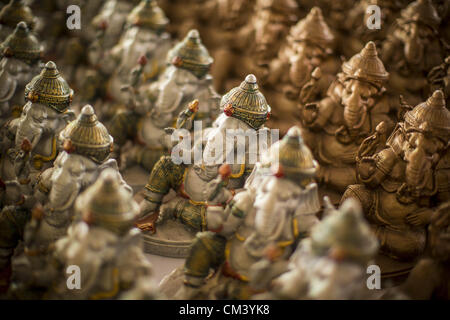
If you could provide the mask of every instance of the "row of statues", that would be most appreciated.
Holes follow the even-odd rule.
[[[44,1],[38,4],[12,0],[0,10],[0,115],[0,292],[17,299],[259,299],[333,299],[448,298],[448,237],[450,192],[448,82],[449,51],[445,5],[428,0],[410,2],[360,1],[347,16],[347,2],[325,2],[319,6],[293,0],[273,1],[153,1],[81,1],[77,4],[92,22],[76,32],[64,29],[48,17],[68,6],[67,1]],[[185,264],[165,277],[159,286],[152,280],[152,268],[143,251],[185,259]],[[382,8],[383,27],[375,32],[363,27],[366,5],[377,4]],[[387,282],[383,290],[368,290],[366,266],[377,264]],[[82,290],[71,290],[66,279],[68,266],[79,266],[82,276]],[[137,166],[148,179],[142,187],[131,179],[128,172]],[[184,139],[195,142],[182,150],[184,162],[175,161],[174,151]],[[230,130],[256,136],[256,140],[227,136]],[[233,162],[236,150],[245,150],[241,159]],[[228,159],[228,145],[233,146],[232,160]],[[431,273],[439,280],[429,283]],[[284,137],[277,139],[274,128]],[[204,157],[196,162],[197,151]],[[32,10],[43,14],[34,18]]]

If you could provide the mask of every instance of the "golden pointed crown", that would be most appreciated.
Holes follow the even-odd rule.
[[[450,135],[450,112],[446,107],[444,93],[440,90],[436,90],[426,101],[418,105],[410,111],[406,112],[404,117],[407,124],[414,128],[420,128],[420,126],[426,123],[429,130],[435,136],[448,142]]]
[[[198,30],[192,29],[183,40],[174,46],[168,53],[168,61],[177,67],[185,69],[190,71],[199,78],[202,77],[208,73],[213,60],[205,46],[202,44]]]
[[[162,9],[158,6],[155,0],[142,0],[139,5],[135,7],[127,17],[127,22],[132,25],[135,25],[141,27],[148,28],[157,32],[161,32],[164,31],[169,21]]]
[[[139,206],[134,200],[132,195],[121,183],[121,179],[118,172],[111,168],[106,168],[101,174],[98,180],[78,197],[76,204],[76,209],[87,214],[83,214],[83,219],[90,224],[95,226],[99,226],[121,235],[127,233],[134,225],[136,219],[139,214]]]
[[[318,164],[314,158],[311,151],[305,144],[302,137],[300,128],[297,125],[289,129],[287,133],[272,152],[278,152],[278,163],[281,164],[284,175],[295,174],[295,175],[300,174],[309,177],[314,177],[318,168]]]
[[[67,110],[73,98],[73,91],[69,86],[65,79],[61,76],[54,62],[49,60],[39,75],[35,76],[26,86],[25,91],[25,99],[32,102],[43,104],[52,108],[59,112],[63,112]]]
[[[65,142],[64,147],[67,152],[79,154],[89,158],[98,163],[104,162],[109,156],[112,149],[113,139],[109,134],[105,126],[100,122],[99,122],[92,106],[86,104],[77,119],[69,123],[60,135],[61,139]]]
[[[7,57],[13,57],[24,61],[30,64],[40,59],[42,51],[42,48],[37,39],[29,30],[26,23],[22,21],[17,24],[17,25],[13,33],[8,36],[4,42],[0,44],[0,49],[3,55]]]
[[[254,129],[259,129],[266,121],[270,115],[271,109],[264,96],[259,90],[256,78],[253,74],[249,74],[239,86],[232,89],[222,97],[220,105],[226,115],[236,118],[244,122]]]
[[[370,40],[361,51],[361,52],[355,55],[349,60],[343,63],[342,68],[343,72],[349,77],[353,77],[357,79],[364,80],[376,84],[380,86],[388,80],[389,73],[386,70],[383,63],[379,57],[377,51],[375,43]]]
[[[32,29],[34,26],[34,17],[30,8],[21,0],[11,0],[8,4],[4,6],[0,12],[0,24],[8,26],[12,29],[16,27],[19,22],[23,21]]]
[[[313,7],[305,18],[301,20],[294,26],[291,29],[290,35],[293,40],[298,42],[303,41],[311,42],[322,47],[326,47],[333,42],[334,38],[333,34],[324,20],[321,9],[318,7]]]

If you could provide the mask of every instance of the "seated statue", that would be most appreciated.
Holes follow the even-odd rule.
[[[330,300],[370,299],[376,296],[367,289],[367,266],[377,252],[378,244],[376,237],[372,234],[369,226],[363,216],[361,208],[355,200],[347,200],[337,210],[328,201],[324,219],[312,228],[310,237],[302,240],[290,259],[285,271],[270,283],[268,292],[256,295],[255,299],[307,299]],[[267,261],[262,261],[253,270],[252,281],[261,285],[261,272],[268,263]]]
[[[28,298],[43,295],[39,298],[52,299],[117,299],[124,293],[137,287],[140,281],[149,281],[147,288],[147,293],[157,296],[157,290],[148,288],[154,285],[150,277],[152,273],[151,265],[143,253],[141,234],[134,226],[134,221],[139,212],[139,205],[132,199],[132,195],[121,182],[121,178],[116,170],[108,168],[101,173],[97,181],[83,192],[78,198],[75,205],[78,218],[69,228],[67,235],[56,241],[45,263],[38,269],[35,264],[32,269],[19,270],[15,272],[15,285],[10,292],[11,296],[15,298]],[[70,266],[78,266],[80,274],[79,284],[74,280],[70,281],[68,271],[72,271]],[[21,275],[29,273],[26,277],[17,279],[18,271],[23,271]],[[67,284],[80,285],[79,289],[71,289]]]
[[[267,95],[269,100],[274,101],[274,105],[280,109],[275,113],[279,118],[272,117],[268,123],[273,127],[279,128],[283,134],[294,124],[299,102],[303,104],[324,98],[325,94],[340,66],[340,60],[333,55],[334,50],[334,38],[333,34],[324,20],[320,7],[314,7],[305,18],[299,21],[296,25],[292,26],[289,33],[280,49],[276,58],[272,59],[269,65],[269,73],[263,88],[267,88]]]
[[[212,181],[217,176],[220,165],[226,162],[231,165],[231,173],[227,188],[231,190],[237,190],[243,187],[245,180],[251,172],[263,147],[268,145],[269,137],[264,125],[270,113],[270,107],[267,103],[263,94],[259,91],[255,76],[249,74],[241,84],[223,96],[220,106],[224,111],[208,134],[203,149],[201,144],[190,145],[186,146],[181,157],[175,152],[178,145],[174,148],[171,156],[164,156],[160,158],[153,168],[144,191],[144,199],[141,203],[141,210],[142,220],[137,224],[141,229],[157,233],[157,223],[163,224],[167,218],[175,218],[194,232],[208,230],[205,213],[207,206],[204,191],[208,182]],[[177,194],[167,202],[162,202],[172,189]],[[181,151],[183,143],[179,143]]]
[[[104,58],[100,64],[101,68],[107,70],[113,70],[112,74],[109,78],[106,90],[107,99],[103,104],[101,109],[102,119],[107,119],[112,117],[118,108],[124,108],[130,101],[130,90],[138,90],[138,87],[153,80],[157,79],[158,75],[164,71],[166,64],[166,56],[171,46],[171,42],[170,35],[165,31],[168,21],[164,13],[157,5],[155,0],[143,0],[140,4],[133,9],[127,18],[127,25],[118,43],[106,53]],[[145,58],[145,62],[140,61]]]
[[[208,184],[206,193],[208,197],[206,215],[208,230],[197,234],[184,267],[184,287],[175,295],[181,298],[238,299],[247,299],[257,292],[249,282],[251,269],[253,265],[268,255],[277,256],[277,264],[287,262],[299,239],[309,236],[309,229],[319,221],[316,215],[320,209],[317,185],[314,180],[317,165],[310,151],[304,144],[298,127],[292,127],[282,140],[272,145],[268,157],[262,161],[262,165],[256,166],[252,175],[246,182],[245,189],[234,196],[225,186],[229,177],[225,164],[220,169],[220,176]],[[217,272],[210,278],[210,268]]]
[[[0,86],[0,102],[2,105],[7,104],[6,109],[0,121],[0,124],[19,117],[22,111],[25,86],[31,81],[33,77],[41,71],[41,57],[43,49],[37,38],[29,29],[26,23],[22,21],[18,23],[16,27],[13,31],[0,45],[0,71],[2,79]]]
[[[427,83],[427,74],[434,67],[442,63],[448,52],[445,42],[438,31],[441,20],[432,0],[416,0],[403,9],[392,30],[388,35],[382,46],[382,50],[380,55],[384,63],[390,67],[390,78],[387,85],[388,93],[396,98],[400,93],[411,104],[416,105],[425,99],[429,94]]]
[[[329,195],[333,203],[338,202],[342,194],[348,185],[356,183],[355,162],[356,154],[361,141],[374,132],[379,123],[384,121],[384,126],[380,128],[385,136],[390,133],[394,124],[390,117],[390,108],[384,87],[389,75],[378,56],[374,42],[368,42],[363,50],[342,64],[342,71],[328,89],[326,97],[318,102],[307,103],[301,106],[300,117],[302,124],[302,133],[306,143],[313,153],[320,165],[317,177],[322,192]]]
[[[342,199],[354,198],[361,203],[364,213],[380,242],[380,252],[385,255],[395,260],[404,261],[414,261],[423,254],[426,246],[426,227],[429,223],[435,207],[450,199],[450,164],[449,160],[450,112],[446,109],[443,92],[437,89],[430,98],[405,114],[402,122],[398,123],[396,128],[385,143],[375,137],[376,133],[363,142],[358,153],[357,166],[357,173],[359,184],[350,185],[345,192]]]
[[[159,80],[148,86],[142,86],[135,96],[134,102],[128,110],[123,110],[115,115],[110,126],[110,130],[121,156],[121,168],[125,168],[137,163],[150,172],[162,155],[167,155],[169,151],[169,145],[167,144],[165,128],[174,126],[178,115],[186,108],[186,104],[195,99],[198,99],[198,107],[193,120],[201,121],[203,128],[210,126],[219,112],[219,96],[212,87],[212,78],[208,72],[213,60],[202,43],[197,30],[191,30],[184,40],[175,45],[169,52],[167,58],[171,64],[160,76]],[[125,144],[131,139],[133,146],[124,149]]]

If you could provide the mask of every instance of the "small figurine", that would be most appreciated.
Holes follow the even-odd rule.
[[[192,29],[199,29],[200,25],[200,17],[204,11],[204,6],[218,2],[215,0],[214,1],[206,0],[159,0],[158,4],[168,16],[170,23],[168,26],[168,31],[173,37],[178,39],[183,37],[185,35]],[[209,18],[214,18],[214,16],[210,16]]]
[[[2,93],[1,102],[9,105],[8,110],[3,121],[7,121],[19,117],[21,113],[24,102],[24,94],[25,86],[31,81],[35,74],[39,73],[41,69],[40,60],[42,53],[42,47],[36,37],[29,30],[26,23],[22,21],[18,23],[14,31],[0,45],[0,50],[2,53],[0,63],[0,70],[3,80],[1,84]]]
[[[351,56],[360,51],[368,41],[372,41],[377,45],[377,49],[381,48],[383,43],[386,39],[395,21],[400,16],[400,11],[404,5],[401,0],[359,0],[349,11],[344,22],[344,29],[349,31],[350,35],[347,33],[345,38],[342,38],[343,42],[341,48],[345,57]],[[373,20],[375,11],[371,10],[371,6],[378,6],[380,12],[380,16],[379,20]],[[379,23],[379,28],[377,28],[377,23]],[[370,27],[372,23],[374,27]]]
[[[180,159],[181,164],[176,164],[170,156],[164,156],[155,164],[145,188],[144,199],[141,203],[141,212],[142,218],[137,225],[143,230],[153,232],[157,231],[155,227],[157,220],[161,226],[175,218],[187,227],[192,237],[192,232],[203,231],[207,229],[205,214],[207,206],[204,191],[208,182],[212,181],[218,174],[218,167],[226,161],[232,161],[230,178],[227,184],[228,189],[238,189],[243,187],[246,177],[250,174],[257,159],[251,160],[248,150],[254,150],[252,144],[263,143],[267,144],[270,138],[263,126],[270,113],[270,107],[259,90],[255,75],[248,75],[239,87],[233,89],[222,97],[220,106],[224,113],[208,135],[201,159],[192,159],[190,152],[187,164]],[[239,131],[247,135],[246,131],[259,136],[260,142],[244,138],[239,140]],[[246,151],[242,159],[229,159],[228,153],[234,155],[235,148],[242,149]],[[171,189],[177,192],[177,196],[166,203],[162,203],[164,196],[168,194]],[[228,129],[233,129],[235,133],[234,138],[226,133]],[[227,150],[226,144],[229,139],[234,150]],[[257,154],[251,154],[257,158],[261,150],[255,150]],[[222,150],[217,146],[223,145]],[[243,144],[239,147],[235,144]],[[261,134],[263,130],[266,135]],[[233,142],[236,138],[238,142]]]
[[[199,22],[204,43],[208,46],[211,55],[215,60],[220,62],[212,65],[211,69],[211,73],[213,77],[214,87],[219,93],[223,93],[234,86],[227,83],[230,77],[234,77],[234,66],[239,58],[244,54],[248,47],[253,33],[253,29],[249,22],[253,14],[256,0],[217,0],[213,1],[206,1],[200,5],[199,12]]]
[[[85,105],[76,120],[69,123],[59,135],[64,149],[57,157],[53,166],[41,173],[37,182],[35,198],[43,205],[44,214],[35,235],[36,241],[32,245],[37,246],[37,241],[44,249],[51,243],[65,234],[68,226],[72,220],[74,212],[73,205],[79,194],[96,180],[101,172],[107,168],[112,168],[118,171],[117,161],[109,158],[113,144],[113,140],[104,125],[97,118],[91,105]],[[122,184],[131,192],[131,188],[122,180]]]
[[[215,119],[219,113],[219,103],[220,97],[212,87],[212,76],[208,73],[213,60],[202,43],[197,30],[191,30],[186,37],[169,51],[167,58],[171,63],[160,77],[159,81],[153,83],[148,87],[141,87],[132,104],[130,110],[120,112],[113,118],[110,131],[119,149],[129,140],[134,140],[132,149],[122,153],[121,167],[125,168],[137,163],[150,172],[161,156],[168,153],[167,135],[164,129],[173,126],[178,115],[185,109],[187,104],[194,99],[198,99],[198,106],[193,120],[201,121],[203,128],[209,127]]]
[[[103,68],[115,70],[109,81],[108,88],[108,96],[118,103],[125,104],[129,103],[129,96],[123,91],[122,87],[129,84],[130,80],[130,73],[137,64],[138,59],[145,55],[146,63],[140,73],[142,79],[139,84],[145,83],[149,80],[155,79],[165,69],[167,53],[171,46],[170,36],[165,30],[168,23],[169,22],[164,13],[157,5],[155,0],[143,0],[140,4],[133,9],[127,18],[127,26],[118,44],[114,46],[101,63]]]
[[[59,149],[58,136],[61,130],[74,118],[74,114],[69,107],[73,97],[73,91],[59,72],[54,62],[50,61],[46,64],[44,69],[25,86],[25,98],[26,102],[20,117],[9,122],[6,126],[5,138],[7,138],[3,150],[7,150],[1,161],[1,167],[0,176],[3,181],[13,180],[17,177],[20,183],[33,186],[38,175],[47,168],[51,167],[58,154]]]
[[[342,71],[328,89],[326,97],[318,102],[309,103],[302,105],[300,110],[303,134],[306,143],[311,149],[320,165],[317,177],[322,192],[330,196],[332,203],[337,203],[348,185],[356,183],[355,160],[357,152],[362,140],[374,132],[376,128],[380,131],[380,139],[387,136],[393,128],[393,123],[389,114],[390,108],[384,87],[389,75],[378,56],[374,42],[368,42],[363,50],[342,64]],[[377,127],[383,120],[383,126]]]
[[[3,7],[0,12],[0,41],[4,41],[8,35],[12,33],[16,27],[19,22],[23,21],[32,29],[36,26],[37,20],[34,16],[29,6],[27,6],[23,0],[11,0],[8,4]]]
[[[437,66],[431,69],[427,76],[427,80],[430,88],[432,92],[439,89],[443,91],[446,98],[446,105],[448,109],[450,105],[450,55],[445,58],[444,62]]]
[[[27,298],[46,288],[44,299],[116,299],[123,293],[134,288],[144,279],[155,287],[154,283],[149,279],[152,274],[152,267],[142,250],[142,240],[140,231],[134,228],[134,221],[139,212],[139,205],[132,199],[132,195],[122,184],[120,175],[116,170],[109,168],[103,171],[95,183],[88,188],[78,197],[75,205],[80,221],[72,223],[66,236],[56,241],[45,265],[41,268],[33,268],[26,270],[18,269],[14,275],[17,281],[10,295],[20,298]],[[78,267],[81,274],[80,289],[72,290],[67,286],[67,271],[69,267],[74,265]],[[19,273],[30,272],[25,281],[20,281]],[[22,269],[26,265],[17,263]],[[152,293],[157,294],[154,288]]]
[[[324,0],[320,0],[319,2],[324,16],[335,37],[335,44],[336,42],[335,52],[347,59],[349,58],[358,52],[349,52],[348,48],[348,39],[355,30],[351,29],[348,29],[352,11],[356,9],[357,5],[357,1],[351,0],[332,1]],[[349,54],[345,56],[344,54]]]
[[[361,184],[355,184],[348,187],[342,199],[354,198],[361,203],[365,215],[369,221],[380,242],[380,252],[394,260],[414,262],[424,252],[426,244],[426,226],[430,223],[434,208],[441,203],[450,200],[449,177],[450,173],[448,145],[450,136],[450,112],[446,109],[444,97],[442,91],[436,90],[430,98],[405,114],[402,122],[398,123],[396,128],[385,143],[379,140],[378,147],[363,143],[358,153],[363,156],[358,157],[357,166],[357,176]],[[371,136],[366,140],[372,140]]]
[[[107,0],[102,7],[98,15],[94,17],[91,24],[96,27],[98,31],[97,38],[91,45],[89,49],[88,58],[91,66],[95,66],[102,62],[105,53],[117,44],[122,34],[127,21],[127,17],[134,7],[134,3],[139,2],[135,0],[131,1],[125,0]]]
[[[284,44],[281,48],[277,57],[270,62],[269,73],[266,85],[268,99],[281,109],[276,112],[280,119],[271,118],[268,123],[272,127],[280,128],[283,134],[294,122],[299,99],[302,104],[322,99],[340,67],[340,62],[333,56],[334,36],[324,20],[320,7],[313,7],[307,16],[291,28]],[[311,87],[315,90],[307,90]]]
[[[286,271],[272,281],[269,292],[254,296],[257,299],[265,298],[274,299],[311,299],[326,300],[373,299],[377,297],[367,288],[367,266],[377,252],[378,242],[363,217],[361,208],[356,201],[349,199],[342,204],[337,211],[329,202],[326,209],[327,215],[323,220],[312,228],[310,237],[302,240],[294,253],[291,257]]]
[[[23,187],[13,194],[19,193],[19,200],[11,207],[7,207],[0,213],[0,230],[5,230],[0,235],[0,247],[4,254],[0,269],[9,267],[11,257],[20,240],[25,237],[30,249],[35,253],[37,264],[41,263],[46,255],[49,244],[65,235],[66,231],[74,216],[73,205],[80,192],[96,181],[102,170],[109,168],[118,169],[116,161],[108,158],[111,152],[113,141],[106,129],[97,119],[91,106],[87,105],[83,109],[77,120],[70,122],[60,134],[59,139],[64,148],[59,154],[54,162],[53,166],[40,173],[32,185],[34,193],[32,197],[29,190],[23,191]],[[126,188],[131,194],[131,188],[122,181]],[[11,215],[11,209],[15,209],[18,214]],[[32,208],[35,218],[31,219]],[[8,202],[12,201],[10,191]],[[44,205],[40,208],[36,203]],[[8,181],[7,186],[12,183]],[[19,187],[21,183],[16,183]]]
[[[280,1],[274,0],[257,0],[255,11],[253,18],[250,22],[253,28],[253,36],[248,45],[248,49],[235,66],[235,71],[239,78],[250,72],[255,74],[260,80],[264,85],[269,74],[269,62],[276,57],[288,33],[291,26],[297,21],[298,5],[294,0],[284,0]]]
[[[252,266],[267,255],[271,255],[277,265],[287,261],[300,238],[308,236],[310,228],[318,222],[316,215],[320,209],[317,185],[313,179],[318,166],[310,151],[304,144],[298,127],[292,127],[282,140],[272,145],[263,167],[254,167],[264,171],[255,174],[260,175],[257,180],[247,181],[245,190],[234,195],[223,186],[227,179],[227,172],[221,167],[221,176],[209,183],[207,189],[208,199],[206,217],[208,231],[197,234],[184,267],[184,288],[176,295],[181,298],[248,299],[255,293],[254,288],[248,283]],[[211,268],[219,271],[208,280]]]
[[[391,77],[388,85],[389,93],[397,97],[400,93],[411,105],[416,105],[428,96],[426,74],[434,67],[441,63],[448,54],[448,50],[443,43],[438,31],[441,20],[431,0],[417,0],[410,4],[405,9],[401,11],[401,17],[397,19],[396,27],[388,36],[383,45],[381,53],[381,57],[384,63],[389,66]]]
[[[450,277],[449,273],[450,253],[449,229],[450,225],[450,202],[446,202],[437,208],[431,219],[430,225],[428,229],[429,233],[430,256],[422,258],[417,264],[411,272],[407,280],[401,285],[392,290],[398,290],[406,294],[408,298],[421,300],[430,299],[448,300],[450,297]]]

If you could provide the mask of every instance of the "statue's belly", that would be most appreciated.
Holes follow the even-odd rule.
[[[148,147],[153,148],[160,148],[164,147],[162,142],[165,135],[165,133],[163,129],[156,126],[155,126],[154,122],[155,120],[151,118],[147,117],[143,120],[142,129],[141,127],[140,133],[144,141]]]
[[[186,175],[184,182],[184,190],[191,200],[198,201],[204,201],[206,200],[203,194],[203,190],[204,190],[207,183],[207,182],[201,179],[194,170],[190,167],[187,172]]]
[[[339,143],[335,137],[336,136],[325,135],[325,134],[321,136],[320,156],[325,159],[319,159],[329,163],[333,166],[352,165],[356,163],[355,159],[359,146],[353,143],[346,145]]]
[[[406,205],[399,202],[396,197],[396,193],[389,193],[383,190],[379,194],[379,214],[382,219],[390,225],[399,227],[406,226],[405,217],[410,214],[418,210],[420,208],[414,203]]]
[[[257,259],[249,255],[244,245],[244,243],[236,238],[233,238],[229,244],[229,251],[227,259],[228,262],[233,271],[237,272],[240,275],[248,279],[249,277],[249,271],[252,265],[257,262]]]

